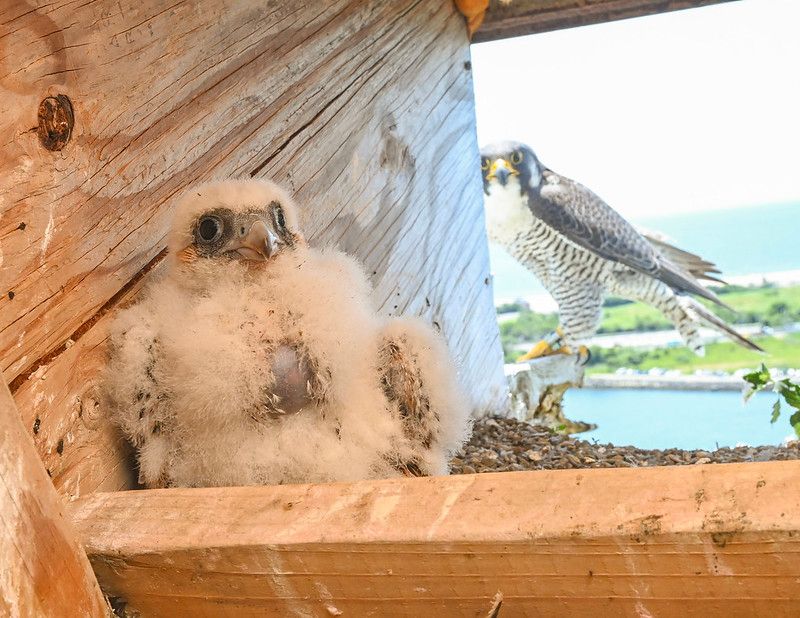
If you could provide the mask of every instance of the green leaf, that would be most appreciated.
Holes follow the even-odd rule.
[[[773,404],[772,413],[770,421],[773,425],[777,421],[780,415],[781,409],[780,399],[776,399],[775,403]]]
[[[794,429],[796,435],[800,439],[800,410],[793,414],[790,418],[790,423]]]
[[[766,366],[762,362],[760,369],[756,371],[744,375],[743,380],[749,383],[753,388],[755,392],[762,389],[771,381],[771,377],[769,371]]]
[[[788,404],[796,409],[800,409],[800,385],[792,383],[787,378],[779,382],[776,386],[778,390]]]
[[[744,401],[747,402],[752,396],[754,394],[762,390],[771,383],[771,377],[769,371],[763,362],[759,370],[744,375],[743,379],[748,385],[746,389],[743,393]]]

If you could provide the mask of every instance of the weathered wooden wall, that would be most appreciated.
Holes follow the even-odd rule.
[[[173,201],[186,186],[214,177],[270,177],[287,185],[306,208],[305,229],[313,244],[336,244],[360,257],[373,277],[375,299],[384,314],[420,314],[441,327],[462,366],[462,376],[479,408],[497,406],[503,395],[502,358],[492,304],[482,210],[468,45],[463,19],[449,1],[340,2],[191,1],[129,0],[51,4],[6,0],[0,4],[0,136],[0,282],[0,359],[22,414],[57,488],[68,494],[123,487],[129,482],[123,461],[117,457],[121,444],[96,404],[95,376],[103,361],[107,322],[135,278],[159,262]],[[49,151],[40,143],[37,112],[43,99],[66,94],[74,108],[74,129],[63,151]]]
[[[50,617],[70,615],[92,618],[107,616],[106,605],[83,548],[76,539],[70,525],[63,517],[61,500],[55,491],[19,418],[19,414],[7,386],[3,382],[0,386],[0,616],[15,618],[33,616]]]
[[[71,515],[104,590],[127,600],[129,608],[148,616],[406,616],[485,617],[498,590],[505,597],[498,617],[683,617],[712,618],[800,616],[800,494],[796,489],[799,461],[638,469],[565,470],[472,475],[341,484],[219,489],[161,490],[92,495],[70,504]]]

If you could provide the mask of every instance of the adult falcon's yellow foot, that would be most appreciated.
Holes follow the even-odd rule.
[[[520,363],[538,358],[548,356],[556,353],[553,349],[552,345],[546,340],[542,340],[537,343],[525,354],[517,358],[515,362]]]
[[[578,363],[583,366],[587,365],[591,358],[591,353],[588,347],[584,345],[579,345],[577,354],[578,358]],[[557,353],[565,354],[569,355],[573,354],[572,349],[568,346],[563,346],[557,349]]]
[[[562,347],[555,347],[559,346],[563,336],[563,331],[559,325],[555,331],[534,345],[529,352],[524,355],[517,358],[516,362],[520,363],[542,357],[549,356],[556,354],[563,354]]]

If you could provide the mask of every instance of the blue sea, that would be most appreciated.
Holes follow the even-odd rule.
[[[800,202],[766,205],[634,219],[632,223],[666,235],[678,247],[696,253],[718,265],[725,277],[800,269]],[[499,247],[490,246],[490,256],[494,278],[494,294],[496,299],[511,299],[545,293],[543,288],[534,277]]]
[[[791,410],[785,406],[782,414],[774,424],[770,424],[770,416],[776,396],[771,393],[758,393],[745,406],[741,393],[726,391],[686,391],[631,389],[571,389],[565,394],[564,411],[568,419],[594,423],[599,426],[593,431],[576,434],[580,439],[595,440],[601,444],[630,445],[648,449],[661,449],[672,448],[713,450],[718,447],[733,447],[739,444],[756,445],[779,445],[787,438],[794,438],[794,432],[788,421]]]

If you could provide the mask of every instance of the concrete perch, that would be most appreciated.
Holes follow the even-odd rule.
[[[584,366],[579,363],[575,355],[555,355],[535,359],[525,363],[509,364],[504,367],[510,393],[510,416],[519,420],[549,427],[555,430],[568,433],[577,433],[593,430],[597,425],[567,419],[564,414],[563,396],[570,387],[581,387],[584,379]]]

